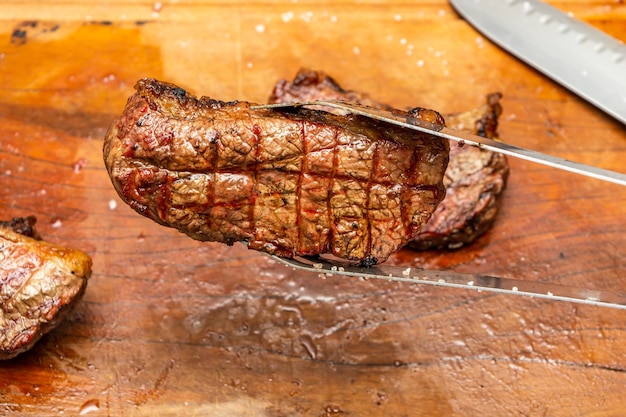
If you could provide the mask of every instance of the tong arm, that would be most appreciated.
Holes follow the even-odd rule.
[[[406,268],[402,267],[380,264],[373,267],[364,267],[345,261],[334,259],[330,261],[321,257],[309,257],[285,258],[269,255],[273,259],[280,263],[296,269],[315,273],[325,276],[339,275],[367,279],[377,279],[473,290],[570,302],[626,310],[626,294],[616,293],[608,291],[588,289],[543,282],[530,281],[477,274],[470,274],[447,271],[436,271],[410,267]]]

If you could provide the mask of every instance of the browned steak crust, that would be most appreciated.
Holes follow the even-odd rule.
[[[59,246],[21,234],[7,227],[0,227],[0,359],[9,359],[31,348],[40,337],[60,323],[82,297],[90,275],[92,262],[88,255],[80,251]],[[22,226],[34,221],[34,216],[2,223]]]
[[[138,212],[164,225],[173,227],[196,239],[230,244],[243,240],[251,248],[286,257],[327,253],[369,264],[380,262],[415,237],[444,196],[443,177],[448,157],[448,142],[426,134],[417,134],[359,116],[339,116],[314,110],[298,109],[291,112],[253,109],[245,102],[223,102],[205,97],[197,99],[179,87],[151,79],[139,81],[120,118],[112,125],[105,138],[104,153],[105,163],[119,196]],[[437,115],[438,124],[444,121]]]
[[[319,100],[339,100],[358,103],[377,108],[382,108],[393,110],[392,107],[374,100],[366,93],[343,89],[336,80],[324,72],[306,69],[302,69],[297,73],[292,82],[285,80],[279,80],[275,85],[272,91],[269,99],[269,103],[288,103]]]
[[[500,207],[502,193],[505,188],[509,173],[509,165],[506,157],[502,154],[454,142],[450,142],[450,162],[445,174],[446,197],[437,208],[429,221],[418,235],[415,240],[409,243],[409,247],[420,250],[435,249],[456,249],[473,242],[493,225]],[[449,127],[471,131],[475,134],[491,138],[497,138],[497,120],[502,111],[499,102],[501,96],[498,92],[488,95],[485,103],[477,108],[458,114],[445,116]]]
[[[472,242],[490,228],[498,212],[501,194],[506,185],[509,169],[506,157],[501,154],[470,146],[461,146],[453,141],[450,145],[450,158],[444,179],[446,195],[429,220],[409,246],[415,249],[455,249]],[[379,108],[392,109],[388,105],[375,101],[367,94],[342,88],[337,81],[322,71],[304,69],[299,71],[292,82],[281,80],[277,82],[270,96],[269,103],[292,102],[318,100],[342,100],[355,102]],[[481,136],[496,138],[498,118],[502,110],[499,101],[502,96],[498,93],[487,95],[487,100],[483,105],[463,113],[445,116],[448,127],[470,131]]]

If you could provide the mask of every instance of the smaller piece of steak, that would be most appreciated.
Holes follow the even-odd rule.
[[[31,348],[42,336],[60,323],[82,297],[91,273],[92,261],[86,253],[45,242],[19,233],[20,230],[34,236],[39,236],[34,229],[34,216],[18,218],[8,222],[1,222],[0,229],[0,359],[9,359]]]
[[[509,165],[505,155],[476,147],[450,142],[450,162],[445,174],[446,198],[442,201],[415,240],[409,243],[408,247],[419,250],[438,249],[457,249],[473,242],[491,228],[497,216],[509,173]],[[497,122],[502,110],[499,102],[501,94],[493,93],[488,95],[484,104],[474,109],[462,113],[446,116],[449,127],[461,130],[468,130],[475,134],[497,140]]]
[[[504,155],[471,146],[463,146],[455,142],[450,142],[450,157],[444,180],[446,195],[420,233],[407,246],[417,250],[438,249],[455,249],[471,243],[491,227],[499,209],[501,194],[505,187],[509,171],[508,162]],[[282,103],[321,100],[339,100],[355,102],[377,108],[392,110],[392,107],[374,100],[367,94],[342,88],[337,81],[324,72],[306,69],[301,69],[292,82],[281,80],[277,82],[269,98],[269,103]],[[466,112],[445,116],[447,126],[456,129],[469,131],[475,134],[491,138],[497,138],[497,122],[502,110],[500,103],[501,93],[488,94],[485,104]],[[335,108],[325,110],[335,112]]]
[[[285,257],[328,253],[368,265],[386,260],[390,254],[414,239],[444,196],[443,177],[448,158],[449,146],[447,141],[428,134],[420,134],[357,115],[343,116],[302,108],[285,111],[254,109],[246,102],[224,102],[204,97],[198,99],[177,86],[151,79],[139,80],[121,116],[112,124],[105,138],[104,160],[113,183],[121,198],[139,213],[161,224],[175,228],[195,239],[230,244],[243,240],[250,248]],[[432,110],[418,109],[419,116],[433,123],[444,124],[442,117]]]

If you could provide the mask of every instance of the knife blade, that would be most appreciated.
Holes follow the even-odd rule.
[[[322,107],[329,107],[341,110],[345,112],[357,114],[410,129],[456,141],[462,143],[490,150],[555,168],[621,185],[626,185],[626,174],[591,166],[557,157],[465,132],[435,125],[413,117],[406,112],[384,110],[350,102],[331,100],[317,100],[292,103],[284,103],[257,105],[249,107],[253,109],[285,109],[305,106]]]
[[[460,15],[493,42],[615,118],[626,125],[626,45],[595,28],[564,13],[558,9],[538,0],[449,0]]]
[[[478,274],[458,273],[459,272],[426,270],[421,268],[404,267],[379,264],[374,267],[365,267],[342,260],[327,260],[322,257],[314,257],[283,258],[272,255],[267,255],[275,260],[292,268],[316,273],[325,276],[339,275],[367,279],[379,279],[425,285],[430,285],[453,288],[464,289],[535,298],[539,298],[598,306],[619,309],[626,309],[626,294],[619,293],[603,290],[594,290],[544,282],[531,281]]]

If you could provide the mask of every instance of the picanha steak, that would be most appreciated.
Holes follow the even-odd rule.
[[[507,159],[502,154],[471,146],[463,146],[451,141],[449,161],[444,180],[446,195],[422,230],[407,246],[418,250],[437,249],[455,249],[471,243],[490,228],[494,221],[498,212],[502,193],[506,186],[509,170]],[[339,100],[355,102],[377,108],[392,109],[389,105],[378,102],[365,93],[342,88],[336,80],[324,72],[307,69],[301,69],[292,81],[282,80],[277,82],[269,98],[269,103],[281,103],[320,100]],[[487,96],[486,100],[482,105],[462,113],[445,115],[446,125],[451,128],[470,131],[475,134],[495,139],[497,135],[498,118],[502,110],[499,102],[501,93],[492,93]],[[337,110],[326,109],[333,112]]]
[[[0,222],[0,359],[9,359],[31,348],[42,336],[60,323],[82,297],[91,273],[92,261],[88,255],[81,251],[60,246],[40,240],[39,236],[34,227],[35,219],[32,215],[25,218],[15,218],[9,221]]]
[[[505,155],[484,149],[450,142],[450,161],[444,177],[444,184],[446,188],[446,197],[439,205],[428,222],[414,240],[407,246],[418,250],[437,249],[456,249],[472,243],[491,228],[498,214],[509,173],[509,165]],[[461,130],[467,130],[477,135],[497,139],[498,118],[503,110],[499,102],[501,93],[492,93],[487,95],[484,103],[476,108],[461,113],[447,115],[446,119],[449,127]]]
[[[302,108],[289,111],[251,109],[252,104],[240,101],[224,102],[206,97],[196,98],[177,86],[152,79],[142,79],[136,85],[136,93],[130,97],[123,112],[106,133],[104,148],[105,165],[121,198],[139,213],[161,224],[175,228],[195,239],[232,244],[242,240],[250,248],[285,257],[328,253],[368,265],[386,260],[390,254],[414,239],[444,196],[443,177],[449,154],[448,141],[426,134],[420,134],[356,115],[343,116]],[[443,125],[442,117],[431,109],[413,109],[410,115]]]

